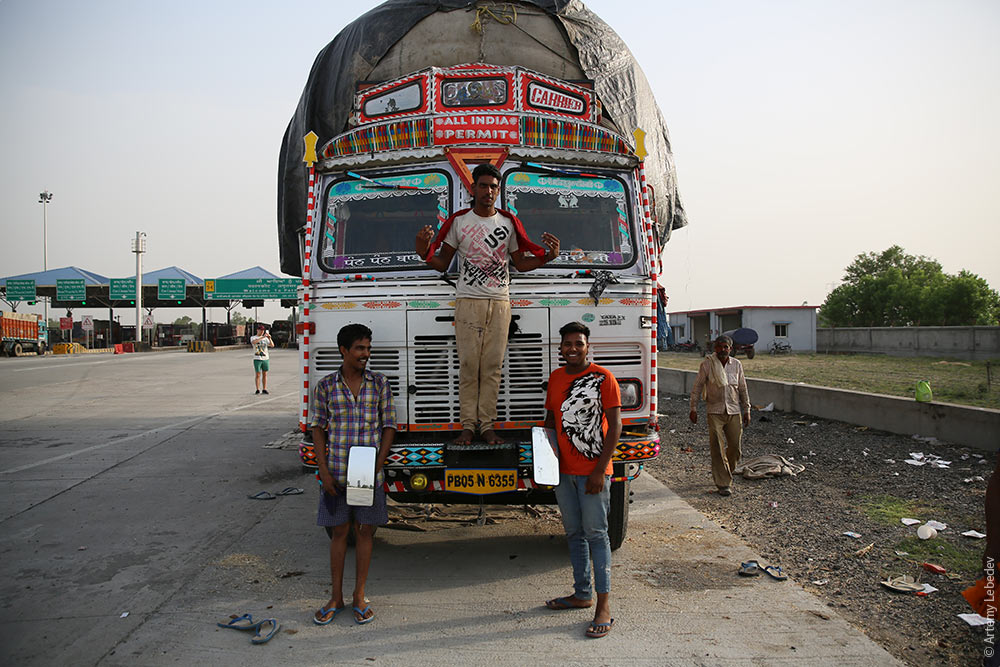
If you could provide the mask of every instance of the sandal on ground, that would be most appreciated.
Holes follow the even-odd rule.
[[[347,607],[334,607],[328,608],[322,607],[314,614],[313,621],[315,625],[327,625],[331,623],[339,612]],[[329,614],[330,614],[329,618],[324,618]]]
[[[788,579],[787,575],[783,572],[782,568],[778,566],[769,565],[764,568],[765,573],[777,580],[782,581]]]
[[[239,630],[255,630],[260,625],[253,621],[252,615],[248,613],[238,617],[232,616],[230,621],[226,623],[218,622],[217,627]]]
[[[281,496],[298,495],[304,493],[303,489],[295,487],[288,487],[278,492],[274,495]]]
[[[759,575],[762,569],[758,561],[754,560],[750,560],[752,561],[742,562],[738,570],[738,574],[742,576],[755,576]]]
[[[892,577],[880,582],[884,586],[894,591],[906,593],[917,592],[921,592],[925,589],[923,584],[916,583],[912,576],[906,575],[901,575],[896,577]]]
[[[259,500],[271,500],[276,498],[276,496],[267,491],[261,491],[255,494],[247,496],[248,499]]]
[[[585,634],[588,638],[602,638],[606,636],[610,633],[615,620],[612,618],[608,623],[600,623],[592,622],[589,626]]]
[[[363,609],[354,605],[353,610],[356,615],[354,620],[356,624],[365,624],[370,622],[376,618],[373,611],[371,616],[365,617],[365,615],[371,608],[370,604]]]
[[[570,601],[576,598],[572,596],[567,596],[549,600],[545,602],[545,607],[552,610],[558,610],[581,609],[588,608],[592,605],[575,605]]]
[[[253,644],[264,644],[271,640],[281,627],[279,622],[275,619],[265,619],[258,624],[256,635],[250,639]]]

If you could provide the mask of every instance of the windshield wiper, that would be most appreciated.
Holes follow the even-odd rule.
[[[347,175],[355,179],[363,181],[371,185],[363,185],[362,188],[377,189],[394,189],[424,191],[428,189],[416,186],[388,183],[366,177],[348,170]]]
[[[562,169],[544,166],[533,162],[523,162],[521,166],[527,166],[551,174],[556,174],[564,176],[584,178],[605,178],[597,174],[579,171]]]

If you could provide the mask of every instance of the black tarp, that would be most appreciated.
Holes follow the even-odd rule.
[[[476,6],[487,6],[500,14],[505,6],[541,9],[555,21],[566,40],[559,57],[576,63],[593,84],[604,106],[604,113],[626,136],[637,126],[646,131],[646,176],[656,193],[656,212],[663,237],[688,223],[676,188],[676,177],[667,128],[644,75],[622,39],[578,0],[524,0],[512,3],[494,3],[481,0],[388,0],[347,25],[317,56],[297,108],[285,132],[279,157],[277,214],[281,271],[291,275],[301,275],[298,230],[305,225],[307,180],[302,137],[311,130],[319,136],[318,147],[346,130],[357,82],[367,81],[391,48],[408,34],[417,24],[435,12],[465,10],[473,21]],[[443,64],[438,53],[436,63],[433,58],[408,60],[406,73],[432,66],[443,66],[476,60],[470,57]],[[515,65],[522,64],[514,52],[506,63],[492,57],[490,65]],[[504,39],[503,29],[483,31],[487,39]],[[505,29],[526,31],[516,24]],[[559,77],[559,72],[542,72]]]

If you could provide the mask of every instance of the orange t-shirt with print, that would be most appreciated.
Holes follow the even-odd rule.
[[[591,363],[584,371],[574,374],[568,373],[564,367],[556,370],[551,374],[548,385],[545,407],[554,414],[556,431],[559,448],[561,473],[577,475],[588,475],[593,472],[595,463],[603,450],[603,440],[609,426],[603,412],[607,409],[621,406],[620,391],[616,378],[607,369]],[[605,474],[612,475],[612,465],[609,461]]]

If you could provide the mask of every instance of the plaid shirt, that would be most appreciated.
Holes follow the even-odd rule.
[[[340,485],[346,485],[348,454],[349,448],[353,446],[379,447],[383,428],[396,428],[395,410],[389,382],[384,375],[366,370],[357,399],[341,380],[339,370],[326,376],[317,384],[312,403],[312,419],[310,426],[324,428],[327,434],[327,460],[329,469],[335,482]],[[382,484],[381,471],[377,483]]]

